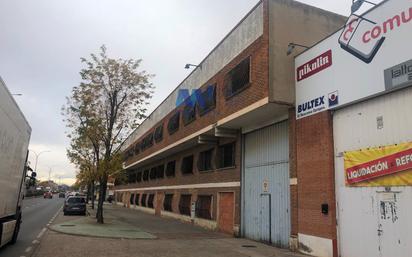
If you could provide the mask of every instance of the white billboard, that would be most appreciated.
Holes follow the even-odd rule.
[[[388,0],[375,7],[365,14],[360,16],[352,15],[344,28],[319,43],[312,48],[298,56],[295,61],[296,71],[296,117],[299,119],[325,110],[332,109],[403,87],[412,85],[412,0]]]

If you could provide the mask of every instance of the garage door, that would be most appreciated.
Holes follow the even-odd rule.
[[[381,186],[377,185],[361,186],[347,186],[345,182],[344,159],[345,152],[362,150],[367,152],[372,148],[412,142],[412,89],[408,89],[380,97],[336,111],[334,116],[335,167],[338,231],[340,257],[374,257],[378,256],[385,257],[391,256],[404,257],[411,256],[412,248],[410,241],[412,237],[412,191],[410,186]],[[370,182],[377,183],[375,178],[374,182],[371,178]]]
[[[243,215],[243,232],[244,236],[252,239],[269,243],[284,248],[288,247],[290,232],[290,221],[289,158],[288,122],[283,122],[248,134],[245,137],[243,196],[244,200]]]

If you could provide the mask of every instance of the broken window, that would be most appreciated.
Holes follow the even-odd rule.
[[[199,172],[200,171],[206,171],[211,170],[213,169],[212,165],[212,161],[213,149],[209,149],[209,150],[201,152],[200,151],[197,164]]]
[[[212,196],[210,195],[199,195],[196,204],[196,217],[202,218],[205,219],[212,219],[212,211],[211,213],[212,205]]]
[[[166,194],[164,200],[164,206],[163,206],[165,211],[173,212],[172,208],[173,198],[173,194]]]
[[[130,204],[133,205],[134,205],[134,200],[135,194],[131,194],[130,199]]]
[[[225,87],[225,94],[226,98],[229,98],[234,95],[240,92],[247,87],[250,83],[250,57],[248,57],[240,63],[227,74],[226,74],[224,83]]]
[[[191,214],[191,196],[190,194],[188,195],[181,195],[179,203],[179,210],[180,214],[190,216]]]
[[[234,167],[235,165],[235,143],[232,143],[228,144],[224,144],[226,145],[219,146],[218,153],[217,158],[218,156],[218,167],[221,168]]]
[[[152,208],[154,208],[154,196],[155,196],[154,194],[150,194],[147,201],[147,207]]]
[[[143,138],[143,139],[140,144],[141,150],[142,151],[143,151],[151,147],[152,145],[153,147],[153,133],[150,133],[150,134]]]
[[[181,170],[182,174],[192,174],[193,172],[193,155],[192,155],[185,157],[182,159]]]
[[[175,173],[176,161],[171,161],[167,163],[166,170],[166,176],[169,177],[174,177],[175,175]]]
[[[169,120],[168,125],[168,131],[170,135],[171,135],[176,132],[179,128],[180,114],[180,112],[178,112],[172,116]]]

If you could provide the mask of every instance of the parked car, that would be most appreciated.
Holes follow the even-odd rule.
[[[46,198],[52,199],[53,197],[53,196],[52,192],[48,191],[44,193],[43,196],[46,200]]]
[[[64,192],[60,192],[59,194],[59,198],[65,198],[65,193]]]
[[[63,210],[64,215],[71,214],[77,214],[86,215],[86,200],[84,197],[76,196],[69,196],[65,201],[64,207]]]

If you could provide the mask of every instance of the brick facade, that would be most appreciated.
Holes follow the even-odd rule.
[[[329,239],[333,240],[334,248],[334,252],[336,252],[336,212],[335,189],[334,166],[334,153],[332,117],[330,112],[323,112],[318,114],[302,119],[296,121],[297,164],[298,192],[298,233]],[[321,212],[321,204],[328,204],[330,212],[326,215]]]

